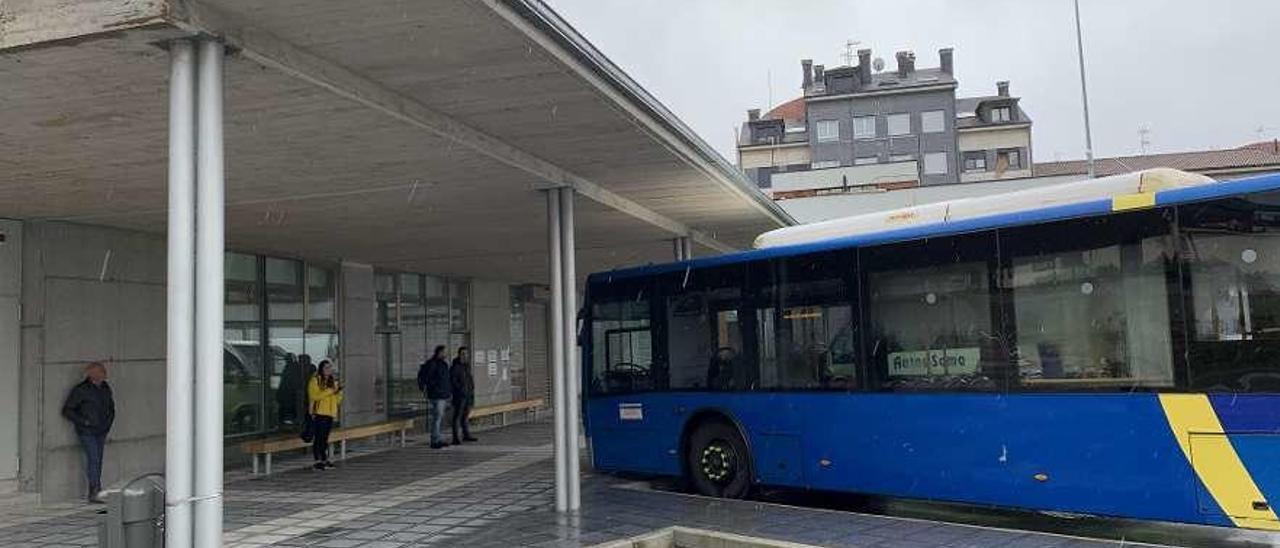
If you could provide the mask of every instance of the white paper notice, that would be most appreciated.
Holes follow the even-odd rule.
[[[498,375],[498,350],[487,350],[487,368],[488,376],[495,377]]]

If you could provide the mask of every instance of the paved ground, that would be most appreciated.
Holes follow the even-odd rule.
[[[583,514],[570,520],[554,513],[550,446],[540,443],[552,437],[548,423],[519,425],[483,433],[480,443],[437,451],[416,443],[404,448],[358,451],[336,470],[320,472],[297,468],[265,478],[251,478],[240,472],[229,474],[226,491],[225,540],[228,546],[313,546],[337,548],[394,548],[420,546],[583,546],[643,534],[674,524],[825,546],[921,548],[932,546],[965,547],[1095,547],[1133,545],[1077,538],[740,501],[723,501],[649,490],[638,484],[607,476],[587,476],[583,485]],[[90,546],[96,544],[96,509],[79,504],[39,509],[0,509],[0,546]]]

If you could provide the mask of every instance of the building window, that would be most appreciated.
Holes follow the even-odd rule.
[[[840,162],[837,160],[826,160],[822,161],[816,161],[811,164],[811,169],[826,169],[840,167]]]
[[[925,111],[921,113],[921,131],[924,133],[938,133],[946,131],[945,120],[945,110],[933,110],[931,111]]]
[[[1020,149],[1002,149],[997,152],[997,167],[1001,169],[1022,169]]]
[[[887,116],[888,135],[892,136],[907,135],[911,133],[910,114],[906,113],[899,113],[897,114],[891,114]]]
[[[876,137],[876,123],[875,116],[858,116],[853,118],[854,136],[857,139],[868,139]]]
[[[815,129],[818,142],[831,142],[839,140],[839,122],[834,120],[817,121]]]
[[[890,156],[890,162],[902,162],[914,160],[914,154],[896,154]]]
[[[1011,121],[1011,107],[1006,106],[1002,107],[991,108],[989,116],[991,122],[1006,122]]]
[[[966,152],[964,158],[964,171],[986,171],[987,167],[985,151],[977,151],[973,152]]]
[[[948,170],[946,153],[942,152],[934,152],[923,154],[924,166],[924,173],[932,175],[943,174],[947,174]]]
[[[878,156],[872,155],[874,156],[869,156],[859,157],[855,159],[855,165],[865,165],[874,164],[878,163]]]

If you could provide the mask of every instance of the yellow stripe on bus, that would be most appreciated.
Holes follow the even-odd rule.
[[[1280,522],[1272,509],[1254,509],[1253,502],[1266,500],[1238,456],[1226,435],[1207,396],[1200,394],[1160,394],[1159,398],[1169,424],[1184,454],[1209,493],[1236,526],[1260,529],[1280,530]],[[1192,437],[1196,438],[1193,448]]]
[[[1151,192],[1142,192],[1138,193],[1118,195],[1112,198],[1112,211],[1121,211],[1135,209],[1140,209],[1154,207],[1155,203],[1155,193]]]

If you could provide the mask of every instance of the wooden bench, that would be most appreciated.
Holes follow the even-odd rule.
[[[470,415],[471,419],[496,415],[500,417],[500,426],[506,426],[508,413],[522,411],[528,412],[536,410],[540,408],[544,405],[544,400],[540,398],[535,399],[523,400],[507,403],[473,408]]]
[[[406,432],[414,427],[414,419],[396,419],[379,423],[334,429],[331,433],[329,439],[331,443],[337,443],[339,448],[339,460],[345,460],[348,440],[367,438],[388,433],[391,443],[395,442],[397,432],[400,445],[405,446]],[[252,471],[255,476],[259,471],[259,455],[263,455],[265,463],[265,475],[272,473],[272,454],[280,452],[311,447],[312,443],[304,442],[297,433],[273,438],[249,440],[240,444],[241,451],[252,455]]]

